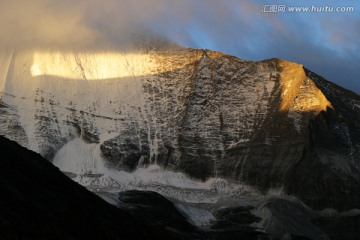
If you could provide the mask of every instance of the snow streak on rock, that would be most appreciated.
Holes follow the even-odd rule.
[[[66,173],[74,180],[95,192],[117,192],[131,189],[140,190],[150,190],[159,192],[166,196],[180,201],[197,203],[201,202],[214,203],[222,199],[234,197],[247,197],[257,193],[253,188],[240,184],[230,183],[223,179],[218,179],[212,178],[205,182],[198,181],[191,179],[183,173],[169,171],[158,165],[150,165],[146,168],[140,167],[131,173],[108,168],[100,155],[99,144],[91,144],[85,143],[81,138],[76,138],[61,148],[55,156],[53,163],[62,171]]]

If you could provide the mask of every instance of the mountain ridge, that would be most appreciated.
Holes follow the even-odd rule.
[[[101,152],[101,160],[110,168],[132,171],[138,167],[156,163],[170,170],[185,172],[192,177],[205,180],[211,177],[220,177],[253,185],[265,192],[272,188],[281,188],[285,193],[297,195],[306,203],[317,208],[334,207],[340,209],[359,207],[360,192],[357,188],[359,181],[360,131],[356,120],[359,116],[346,101],[357,107],[360,102],[356,96],[333,85],[327,87],[326,82],[299,64],[277,59],[270,59],[258,62],[242,60],[232,56],[207,50],[193,49],[161,50],[149,49],[143,52],[130,53],[82,54],[47,52],[25,53],[11,58],[2,56],[0,71],[2,90],[0,131],[8,137],[52,160],[58,151],[68,142],[78,137],[89,143],[98,144]],[[319,180],[311,175],[318,173],[314,168],[321,172]],[[85,172],[96,171],[89,167]],[[339,197],[336,189],[342,189]],[[354,179],[350,183],[347,178]]]

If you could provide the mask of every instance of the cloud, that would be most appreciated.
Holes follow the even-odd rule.
[[[131,36],[137,34],[147,36],[152,34],[144,27],[144,23],[151,21],[156,21],[157,16],[163,14],[167,9],[163,8],[167,5],[165,0],[146,1],[134,0],[130,1],[124,0],[108,0],[104,1],[92,0],[64,0],[60,1],[50,0],[0,0],[0,36],[2,47],[12,47],[21,48],[44,47],[71,48],[75,49],[88,48],[101,48],[110,46],[125,47],[130,44]]]
[[[357,70],[360,66],[360,31],[358,27],[360,23],[360,4],[356,1],[349,0],[347,5],[353,4],[356,12],[340,14],[284,13],[273,14],[260,12],[264,3],[254,0],[243,1],[233,0],[171,0],[153,0],[149,1],[139,0],[108,0],[104,1],[94,0],[64,0],[60,1],[50,0],[0,0],[0,35],[1,47],[30,48],[34,47],[84,49],[100,49],[109,48],[126,49],[131,47],[134,41],[134,36],[140,36],[146,40],[153,38],[157,40],[159,35],[187,47],[209,48],[227,53],[244,59],[257,60],[276,57],[299,62],[330,80],[347,87],[360,93],[360,75]],[[305,5],[303,0],[284,1],[284,4]],[[310,4],[324,5],[324,1],[314,1]],[[330,1],[326,4],[336,4]]]
[[[3,46],[21,48],[35,46],[46,46],[51,45],[62,46],[69,45],[80,46],[87,38],[90,42],[96,40],[96,32],[83,22],[83,13],[78,6],[71,7],[68,1],[62,1],[36,0],[32,1],[18,0],[1,0],[0,7],[0,38]]]
[[[360,45],[358,39],[360,39],[360,19],[355,19],[347,17],[337,18],[327,16],[327,17],[321,20],[321,26],[324,30],[324,37],[328,39],[328,45],[332,46],[336,46],[339,51],[339,54],[345,54],[348,52],[356,52],[360,53]]]
[[[154,32],[178,42],[191,45],[198,44],[194,34],[206,36],[209,43],[212,38],[217,46],[218,40],[226,42],[232,31],[235,32],[244,28],[251,35],[255,35],[252,22],[256,22],[260,15],[254,16],[250,13],[256,11],[258,6],[250,2],[242,2],[231,0],[224,4],[216,0],[199,1],[185,0],[177,0],[173,1],[161,0],[144,1],[140,0],[108,0],[104,1],[92,0],[64,0],[60,1],[50,0],[0,0],[0,37],[3,45],[21,47],[43,46],[92,47],[106,44],[123,46],[129,43],[131,35],[146,35],[150,32]],[[263,17],[281,27],[281,22],[271,17]]]

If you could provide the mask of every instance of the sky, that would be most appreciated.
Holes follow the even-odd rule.
[[[335,83],[360,94],[360,0],[354,0],[228,0],[60,0],[0,0],[0,48],[52,47],[78,49],[94,49],[108,47],[126,48],[129,43],[129,35],[152,32],[186,47],[210,49],[223,52],[244,59],[256,61],[271,58],[279,58],[300,63],[309,69]],[[313,8],[317,12],[290,12],[293,6]],[[336,7],[354,7],[348,12],[336,12]]]

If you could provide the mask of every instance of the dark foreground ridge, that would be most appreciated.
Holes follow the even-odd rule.
[[[5,138],[0,135],[0,187],[1,191],[0,206],[0,240],[31,239],[138,239],[203,239],[198,230],[190,225],[175,209],[170,209],[179,220],[171,218],[169,222],[154,222],[151,215],[143,218],[142,212],[134,212],[130,210],[115,208],[81,186],[72,181],[68,178],[49,162],[36,153],[28,150]],[[171,220],[181,222],[180,226],[174,225],[170,229],[165,225],[172,224]]]

